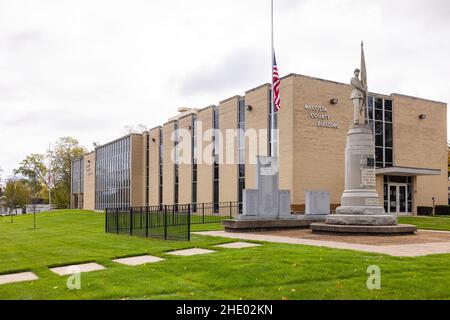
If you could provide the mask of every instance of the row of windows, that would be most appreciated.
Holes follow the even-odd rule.
[[[239,212],[242,213],[243,199],[243,191],[245,188],[245,136],[240,134],[238,141],[239,158],[238,171],[238,192]],[[245,100],[241,99],[239,102],[238,121],[238,128],[241,132],[245,132],[246,127],[245,123],[246,119],[246,109]]]
[[[193,210],[196,211],[196,205],[198,201],[197,191],[198,171],[197,159],[197,155],[198,145],[197,147],[198,135],[197,131],[198,129],[197,117],[195,114],[192,119],[192,133],[193,131],[192,138],[192,164],[193,162],[192,171],[192,198]]]
[[[218,137],[219,131],[219,108],[215,105],[213,112],[213,118],[214,138],[214,143],[213,152],[214,156],[213,175],[213,194],[214,212],[218,212],[219,210],[219,160],[219,135]]]
[[[96,154],[96,190],[95,201],[97,210],[103,210],[107,208],[112,208],[125,207],[130,205],[130,187],[131,183],[130,179],[131,163],[131,137],[129,136],[108,145],[98,148]]]
[[[179,153],[178,155],[179,147],[179,125],[177,121],[175,124],[175,134],[174,149],[175,155],[174,160],[174,175],[175,179],[174,184],[174,204],[177,205],[179,204]]]
[[[150,190],[150,161],[149,157],[150,145],[150,136],[148,133],[146,136],[146,196],[145,194],[146,200],[146,205],[148,206],[150,202],[149,200]]]
[[[163,158],[164,160],[163,153],[163,137],[162,130],[160,127],[159,134],[159,205],[162,206],[163,204]]]
[[[378,98],[370,96],[368,99],[367,112],[368,122],[374,133],[376,152],[376,166],[381,168],[393,166],[393,101],[389,99]]]
[[[79,158],[81,159],[77,159],[72,162],[72,167],[71,186],[72,194],[79,193],[83,193],[84,191],[84,158]]]

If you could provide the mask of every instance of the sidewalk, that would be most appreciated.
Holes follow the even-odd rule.
[[[351,250],[383,254],[399,257],[415,257],[439,254],[450,254],[450,232],[419,231],[416,236],[390,237],[379,237],[353,236],[349,237],[341,236],[334,236],[312,235],[311,231],[307,230],[301,230],[297,231],[281,231],[257,233],[228,233],[224,231],[198,232],[193,234],[200,235],[245,240],[289,244],[293,244]],[[382,243],[387,241],[389,244]]]

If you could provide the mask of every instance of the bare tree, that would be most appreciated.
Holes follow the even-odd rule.
[[[144,132],[149,131],[149,127],[143,124],[137,124],[135,125],[126,125],[123,130],[124,134],[141,134]]]

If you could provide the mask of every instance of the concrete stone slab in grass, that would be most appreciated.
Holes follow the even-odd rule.
[[[236,242],[234,243],[225,244],[221,245],[217,245],[216,247],[231,249],[240,249],[247,248],[258,247],[262,245],[257,244],[242,242]]]
[[[161,258],[148,255],[143,256],[132,257],[117,259],[113,260],[113,262],[125,265],[132,266],[137,266],[147,264],[160,262],[166,260]]]
[[[102,270],[106,269],[105,267],[96,263],[89,263],[85,264],[73,265],[68,266],[53,268],[49,269],[53,272],[61,276],[70,275],[78,273],[84,273]]]
[[[187,256],[202,255],[206,254],[215,253],[216,251],[204,249],[189,249],[185,250],[181,250],[177,251],[167,252],[167,254],[177,256]]]
[[[15,283],[29,281],[33,281],[38,279],[38,278],[34,273],[30,272],[24,272],[20,273],[16,273],[12,274],[0,275],[0,285]]]

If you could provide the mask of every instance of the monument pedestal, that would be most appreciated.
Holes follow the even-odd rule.
[[[291,191],[279,190],[279,158],[273,157],[263,157],[261,156],[257,158],[257,174],[256,179],[257,189],[246,189],[243,193],[243,213],[233,220],[224,220],[223,224],[227,232],[248,232],[289,229],[308,228],[312,222],[321,222],[325,221],[325,217],[320,215],[300,216],[293,215],[291,212]]]
[[[416,232],[417,228],[413,226],[398,226],[397,217],[391,214],[387,214],[384,209],[380,204],[380,199],[376,189],[375,152],[375,145],[372,131],[369,127],[362,125],[356,125],[348,132],[345,155],[345,190],[342,196],[341,207],[337,208],[335,215],[331,215],[327,217],[325,224],[312,224],[310,227],[313,231],[322,233],[326,232],[331,233],[354,234],[410,234]]]

